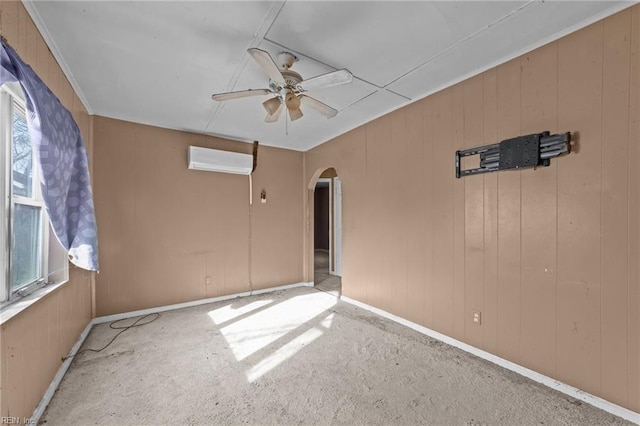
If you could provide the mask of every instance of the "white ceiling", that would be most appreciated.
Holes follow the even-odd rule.
[[[251,141],[256,140],[263,144],[305,151],[384,114],[553,40],[631,5],[627,2],[597,1],[446,2],[346,1],[171,2],[163,1],[124,2],[104,1],[26,1],[27,8],[90,113],[169,128]],[[252,46],[269,51],[274,58],[282,50],[294,53],[300,59],[292,68],[306,78],[341,68],[348,68],[356,76],[352,84],[309,92],[312,96],[341,111],[329,120],[309,111],[297,122],[264,123],[265,112],[261,104],[267,97],[244,98],[221,103],[210,101],[211,94],[225,91],[266,88],[269,80],[246,51]]]

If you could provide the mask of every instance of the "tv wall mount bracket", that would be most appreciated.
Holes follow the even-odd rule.
[[[521,169],[541,166],[545,167],[550,165],[551,159],[571,152],[571,132],[552,135],[547,131],[541,133],[537,133],[504,140],[498,143],[465,150],[456,151],[455,156],[456,178],[460,178],[465,176],[486,173],[503,170]],[[480,159],[479,167],[461,170],[461,158],[475,155],[479,155]]]

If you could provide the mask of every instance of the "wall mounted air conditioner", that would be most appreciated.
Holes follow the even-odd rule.
[[[251,174],[253,167],[253,155],[218,150],[200,147],[190,146],[188,153],[188,169],[248,175]]]

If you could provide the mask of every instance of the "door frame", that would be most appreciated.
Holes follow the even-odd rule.
[[[342,251],[343,247],[342,234],[343,229],[342,220],[342,182],[338,175],[330,183],[330,207],[331,211],[330,218],[330,275],[342,276]]]

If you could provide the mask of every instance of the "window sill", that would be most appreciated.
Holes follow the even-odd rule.
[[[68,282],[68,279],[59,283],[51,284],[45,286],[24,297],[14,301],[7,302],[6,304],[0,305],[0,326],[3,325],[36,303]]]

